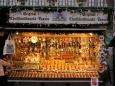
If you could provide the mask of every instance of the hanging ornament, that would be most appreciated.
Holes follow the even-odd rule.
[[[56,4],[57,0],[47,0],[47,1],[49,4],[49,6],[55,6],[55,2]]]
[[[16,4],[21,5],[25,5],[25,2],[28,0],[17,0],[18,3]]]

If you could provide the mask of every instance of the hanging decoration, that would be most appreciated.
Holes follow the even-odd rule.
[[[17,0],[17,5],[25,5],[25,2],[28,0]]]
[[[55,2],[56,4],[57,0],[47,0],[47,1],[49,4],[49,6],[55,6]]]
[[[105,42],[105,37],[102,35],[99,36],[100,44],[100,64],[104,64],[102,63],[108,61],[106,60],[107,54],[107,50]]]

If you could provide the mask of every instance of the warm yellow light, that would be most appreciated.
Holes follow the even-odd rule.
[[[16,32],[16,35],[19,35],[19,32]]]
[[[39,39],[35,36],[32,36],[30,39],[30,40],[32,43],[36,43],[38,40]]]
[[[90,33],[91,37],[93,34],[94,33]]]

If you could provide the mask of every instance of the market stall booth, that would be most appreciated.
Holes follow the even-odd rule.
[[[8,25],[9,26],[5,28],[6,31],[11,32],[10,36],[11,36],[13,41],[15,45],[14,50],[15,50],[15,54],[11,56],[11,60],[13,67],[12,71],[9,74],[9,82],[80,82],[80,83],[85,85],[84,82],[89,83],[88,86],[91,85],[91,80],[95,79],[97,83],[101,82],[99,73],[100,69],[100,65],[106,58],[106,47],[105,40],[104,36],[107,29],[108,19],[108,14],[103,12],[102,10],[98,12],[93,12],[93,11],[88,9],[88,10],[83,11],[74,9],[75,10],[67,9],[62,9],[52,8],[53,10],[47,9],[49,10],[48,12],[44,11],[42,11],[43,9],[42,8],[33,10],[31,9],[25,9],[21,8],[23,9],[10,9]]]
[[[73,80],[89,79],[89,82],[91,78],[99,78],[99,74],[98,74],[100,62],[100,52],[102,48],[101,49],[102,46],[103,36],[97,33],[93,33],[87,32],[85,33],[81,32],[79,33],[75,32],[71,33],[57,32],[38,32],[25,32],[20,31],[22,32],[16,32],[12,33],[12,39],[14,40],[15,44],[15,55],[12,56],[11,61],[13,65],[13,69],[11,73],[9,75],[9,81],[22,80],[33,80],[37,81],[42,80],[42,81],[47,80],[45,81],[52,80]]]

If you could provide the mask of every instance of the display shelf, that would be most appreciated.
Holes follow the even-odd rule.
[[[11,58],[13,67],[14,68],[10,74],[9,72],[9,80],[18,79],[26,80],[30,80],[37,79],[37,80],[42,79],[57,79],[57,80],[62,78],[63,79],[76,79],[85,78],[83,79],[90,78],[95,78],[93,77],[99,78],[98,69],[99,71],[99,56],[100,46],[100,42],[98,34],[94,33],[50,33],[29,32],[28,32],[17,32],[13,34],[13,38],[15,42],[16,48],[16,55]]]
[[[9,79],[8,82],[59,82],[63,83],[61,82],[65,83],[66,82],[71,83],[75,82],[79,83],[83,82],[82,83],[86,82],[90,83],[91,81],[91,79],[90,78],[86,79],[84,79],[84,78],[80,80],[81,79],[51,79],[53,78],[49,79],[51,78],[47,79],[20,79],[14,78],[16,79]],[[99,83],[102,83],[104,81],[100,80]]]
[[[28,78],[26,79],[31,78],[31,79],[36,78],[36,79],[43,78],[55,78],[53,79],[58,78],[71,78],[69,79],[74,78],[90,78],[93,77],[91,78],[96,77],[98,78],[99,77],[98,72],[94,71],[86,71],[88,72],[81,71],[83,72],[79,71],[73,71],[75,72],[71,71],[43,71],[37,70],[39,71],[35,70],[15,70],[11,72],[9,78]]]

